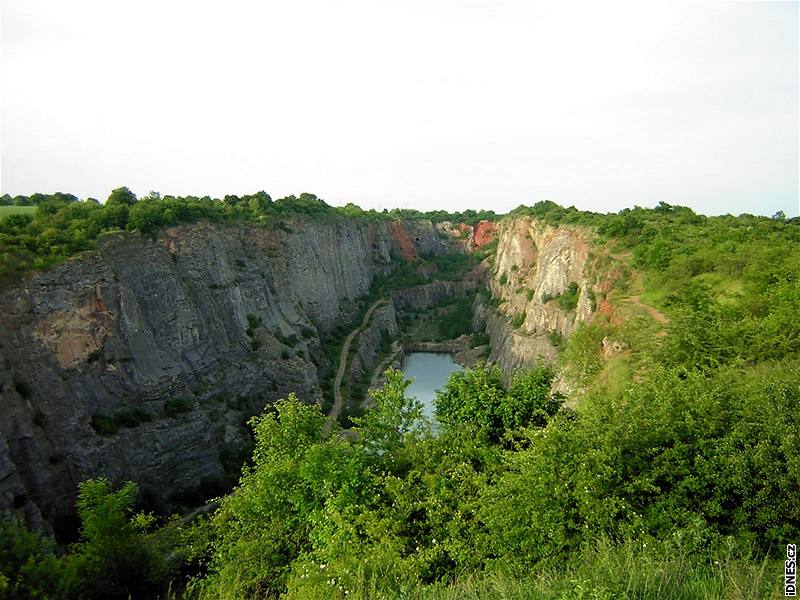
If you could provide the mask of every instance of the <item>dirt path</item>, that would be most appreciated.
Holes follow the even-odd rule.
[[[352,341],[357,334],[366,326],[374,311],[380,305],[389,303],[386,299],[379,299],[368,310],[364,316],[360,325],[347,336],[341,350],[338,368],[333,388],[334,394],[334,403],[329,413],[327,421],[325,425],[325,433],[329,431],[333,421],[337,418],[341,410],[342,403],[341,384],[346,369],[349,350]]]
[[[667,317],[659,310],[649,305],[642,302],[639,294],[627,297],[625,300],[641,308],[649,314],[653,319],[659,323],[664,324],[668,322]]]

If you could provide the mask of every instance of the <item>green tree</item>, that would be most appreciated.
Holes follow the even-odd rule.
[[[142,533],[142,527],[151,523],[145,514],[134,518],[133,509],[138,488],[133,482],[126,482],[119,491],[113,492],[110,482],[102,478],[83,482],[79,487],[77,509],[81,521],[80,540],[70,548],[70,553],[67,557],[67,585],[71,595],[87,598],[126,598],[146,592],[151,592],[158,588],[156,561]]]
[[[368,448],[383,452],[389,452],[400,447],[404,441],[419,437],[427,428],[428,424],[424,421],[421,402],[408,398],[405,392],[411,382],[405,378],[400,370],[389,369],[384,374],[387,381],[381,389],[373,390],[372,395],[376,405],[363,416],[353,418],[357,432],[361,435],[363,442]]]
[[[112,190],[105,204],[110,205],[120,204],[128,206],[133,206],[137,201],[137,196],[126,187],[120,187]]]
[[[0,517],[0,600],[25,599],[59,598],[62,588],[63,566],[54,555],[54,542],[43,535],[30,531],[13,516]]]

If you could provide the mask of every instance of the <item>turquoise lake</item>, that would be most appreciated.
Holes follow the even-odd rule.
[[[405,355],[402,367],[405,376],[413,381],[407,390],[408,397],[416,397],[423,405],[425,415],[431,419],[435,413],[435,391],[444,387],[451,373],[464,370],[456,363],[450,354],[426,352],[412,352]]]

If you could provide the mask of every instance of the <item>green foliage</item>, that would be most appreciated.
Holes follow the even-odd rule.
[[[480,296],[484,304],[494,308],[498,307],[500,303],[500,299],[492,295],[490,291],[486,289],[482,289],[480,292]]]
[[[800,308],[800,273],[787,273],[773,274],[774,280],[763,286],[753,286],[746,295],[737,301],[721,301],[713,298],[706,286],[686,284],[680,292],[670,296],[672,318],[668,327],[669,332],[658,357],[668,364],[684,365],[690,368],[712,368],[741,361],[750,364],[792,356],[800,352],[800,321],[796,317]]]
[[[174,559],[175,546],[178,541],[175,525],[169,524],[155,533],[154,517],[145,513],[134,514],[133,509],[137,488],[130,481],[115,493],[106,479],[87,480],[79,486],[77,509],[81,521],[80,540],[69,547],[64,555],[56,558],[53,542],[39,534],[30,532],[13,518],[0,518],[0,590],[0,598],[51,598],[124,599],[131,597],[154,597],[164,592],[170,579],[176,574]]]
[[[574,310],[577,306],[580,293],[580,290],[576,282],[571,282],[563,293],[556,295],[544,294],[542,298],[542,304],[546,303],[554,299],[558,305],[562,310],[567,311]],[[529,300],[533,293],[529,291]]]
[[[500,276],[498,280],[499,284],[502,286],[506,285],[508,281],[508,276],[505,272],[500,275]]]
[[[0,219],[8,217],[12,215],[25,215],[33,217],[37,211],[37,207],[33,206],[9,206],[0,206]]]
[[[428,261],[436,266],[436,279],[447,280],[459,280],[469,271],[479,264],[479,258],[473,254],[463,253],[449,253],[445,254],[434,255],[428,258]]]
[[[563,600],[662,600],[666,598],[683,598],[697,600],[776,598],[783,597],[783,586],[774,575],[783,569],[777,561],[761,560],[742,545],[734,544],[717,549],[710,553],[699,551],[695,543],[702,532],[690,530],[665,541],[650,538],[623,541],[618,543],[603,538],[578,550],[569,561],[554,561],[516,577],[501,571],[463,573],[457,579],[428,584],[419,584],[409,590],[408,597],[424,600],[503,600],[510,599]],[[364,582],[346,597],[360,599],[380,597],[375,582]]]
[[[109,436],[115,434],[119,428],[113,417],[101,412],[93,414],[90,423],[93,429],[100,435]]]
[[[274,336],[283,344],[290,347],[290,348],[294,348],[300,341],[297,335],[294,333],[288,336],[285,336],[279,333],[275,333]]]
[[[482,346],[486,346],[490,345],[490,340],[489,336],[485,333],[478,333],[474,334],[473,341],[474,346],[477,347]]]
[[[713,536],[736,534],[746,543],[755,542],[764,550],[795,530],[800,523],[783,512],[800,492],[790,489],[797,456],[774,437],[781,430],[785,436],[798,418],[784,408],[795,399],[800,381],[795,369],[786,382],[779,373],[756,383],[729,371],[711,380],[698,376],[660,370],[648,384],[630,389],[622,403],[598,398],[575,417],[555,421],[541,434],[531,435],[529,448],[513,457],[514,463],[484,502],[486,523],[497,534],[493,551],[519,567],[562,553],[593,534],[627,535],[643,531],[662,539],[670,532],[697,522]]]
[[[418,404],[404,397],[408,383],[398,371],[387,371],[387,385],[374,393],[376,408],[356,418],[352,437],[323,436],[324,414],[291,396],[252,422],[256,439],[252,465],[244,467],[238,488],[224,498],[213,517],[185,534],[170,526],[147,533],[149,519],[132,517],[133,488],[127,486],[115,494],[105,482],[90,482],[81,489],[82,540],[60,561],[45,567],[43,585],[110,597],[156,589],[173,574],[176,556],[200,570],[189,591],[202,598],[285,596],[289,598],[379,597],[502,597],[496,586],[549,598],[658,598],[675,594],[714,598],[729,583],[759,593],[770,588],[772,578],[758,564],[765,553],[795,539],[800,532],[797,443],[800,372],[795,361],[754,367],[723,367],[712,373],[687,372],[686,368],[652,366],[647,377],[615,398],[596,390],[576,411],[562,408],[563,399],[551,392],[553,372],[543,368],[517,374],[506,388],[499,368],[483,366],[453,374],[437,398],[438,436],[429,435]],[[11,537],[17,566],[0,569],[9,586],[32,581],[19,575],[21,564],[35,565],[48,551],[37,538],[27,541],[15,532]],[[126,572],[118,572],[124,555]]]
[[[602,368],[602,340],[605,335],[603,328],[596,323],[588,324],[582,322],[568,339],[560,357],[561,363],[570,379],[580,384],[586,381]]]
[[[544,425],[549,417],[555,415],[564,400],[560,396],[551,395],[550,390],[553,374],[547,367],[541,367],[529,372],[519,371],[506,391],[500,367],[478,364],[475,368],[452,374],[445,387],[436,397],[436,415],[439,422],[446,427],[452,428],[468,423],[485,433],[489,439],[497,441],[507,432],[524,427]]]
[[[359,471],[358,464],[347,443],[335,441],[320,446],[324,417],[317,406],[302,405],[293,394],[288,399],[275,404],[275,412],[252,419],[256,445],[253,457],[253,465],[244,467],[238,490],[223,499],[211,523],[214,534],[212,545],[213,558],[211,575],[198,585],[204,597],[262,597],[276,594],[283,590],[291,562],[311,548],[310,529],[323,517],[326,499],[347,493],[348,476]]]
[[[357,429],[368,448],[381,452],[392,451],[409,439],[414,439],[424,431],[424,425],[422,421],[422,407],[420,403],[404,396],[410,381],[404,379],[402,372],[394,369],[389,369],[384,373],[386,381],[383,388],[374,390],[372,394],[376,406],[363,416],[354,419]]]
[[[470,209],[460,212],[451,213],[441,210],[436,211],[422,212],[414,209],[400,208],[388,210],[383,213],[386,217],[409,220],[429,220],[435,223],[446,221],[454,223],[464,223],[468,225],[475,225],[482,221],[495,221],[501,216],[490,210],[483,210],[477,211]]]
[[[563,310],[574,310],[577,306],[580,291],[577,282],[571,282],[568,286],[567,290],[560,295],[557,299],[557,302],[562,309]]]
[[[71,595],[89,598],[126,598],[133,593],[156,590],[159,583],[153,579],[160,572],[159,557],[154,556],[143,537],[142,529],[151,523],[146,515],[133,516],[133,508],[137,491],[136,485],[129,482],[116,492],[112,491],[110,483],[102,479],[85,481],[80,487],[77,508],[82,523],[80,541],[72,547],[66,559],[67,577]]]
[[[463,298],[456,298],[447,305],[439,309],[437,323],[440,339],[454,339],[462,335],[467,334],[472,332],[472,307],[473,297],[467,297]]]
[[[137,196],[126,187],[121,187],[113,190],[112,191],[107,200],[107,205],[113,205],[117,204],[121,205],[132,206],[137,203]]]
[[[110,414],[102,412],[95,413],[92,417],[90,423],[93,428],[98,434],[106,436],[114,435],[119,429],[126,428],[134,428],[143,423],[151,421],[154,416],[142,408],[138,407],[132,407],[134,408],[122,409]]]
[[[247,325],[246,332],[249,337],[254,338],[256,330],[262,325],[262,318],[256,315],[248,313],[246,316],[247,321]]]
[[[522,312],[514,316],[511,321],[511,326],[518,330],[524,323],[526,318],[526,313]]]
[[[636,379],[610,389],[596,384],[574,409],[562,407],[563,398],[552,392],[553,372],[544,368],[516,374],[507,385],[499,368],[482,365],[453,375],[435,400],[440,430],[434,436],[421,416],[421,406],[405,397],[408,382],[390,370],[384,388],[375,392],[376,409],[350,417],[355,427],[346,437],[336,430],[323,437],[324,413],[291,397],[252,422],[255,434],[254,460],[211,518],[185,531],[173,524],[156,529],[150,517],[133,515],[133,493],[96,482],[81,490],[82,541],[57,560],[47,542],[15,525],[0,523],[0,595],[43,597],[155,596],[175,574],[176,558],[195,576],[188,593],[199,597],[396,598],[753,598],[775,593],[782,548],[800,535],[800,457],[797,434],[800,423],[798,228],[794,221],[746,216],[705,218],[670,204],[600,216],[542,203],[519,211],[555,223],[591,224],[618,242],[644,274],[621,270],[611,303],[623,284],[655,295],[669,317],[666,337],[656,337],[635,318],[617,326],[598,320],[581,324],[566,341],[551,333],[551,342],[561,347],[562,374],[578,387],[609,370],[603,359],[603,337],[619,338],[640,355]],[[64,210],[93,210],[63,199],[28,217],[2,220],[0,230],[18,236]],[[224,211],[279,211],[293,205],[263,197],[224,200]],[[427,260],[400,267],[397,281],[425,281],[423,262],[456,272],[469,262]],[[324,339],[323,351],[338,360],[338,349],[350,328],[345,322]],[[166,201],[152,196],[131,204],[116,203],[129,219],[142,204]],[[574,283],[557,301],[574,310],[580,294]],[[320,215],[332,209],[306,196],[299,204]],[[373,300],[395,285],[388,276],[376,282]],[[467,302],[453,313],[453,321],[465,321]],[[374,218],[350,205],[354,218]],[[353,313],[358,323],[372,300]],[[112,414],[109,427],[120,427]]]
[[[365,211],[351,203],[343,207],[332,207],[313,194],[304,193],[299,196],[289,196],[275,201],[264,191],[242,196],[227,195],[222,199],[191,196],[179,197],[151,192],[140,200],[126,186],[113,190],[104,205],[91,198],[81,201],[73,195],[61,193],[11,197],[7,195],[0,197],[0,278],[13,277],[27,270],[45,267],[78,252],[93,249],[95,240],[105,231],[134,230],[153,235],[160,228],[204,220],[214,222],[245,222],[273,226],[289,233],[295,231],[289,221],[299,217],[307,219],[354,219],[372,221],[402,218],[474,224],[482,220],[494,220],[499,217],[491,211],[452,213],[437,211],[427,213],[402,209],[380,212],[373,210]],[[443,277],[450,278],[472,265],[473,258],[442,260]],[[8,220],[13,217],[27,217],[23,220]]]
[[[564,345],[564,340],[562,335],[558,330],[553,330],[548,333],[548,339],[552,345],[556,348],[560,348]]]
[[[55,558],[53,541],[40,534],[27,530],[14,516],[0,516],[0,600],[46,598],[57,598],[63,585],[63,565]]]

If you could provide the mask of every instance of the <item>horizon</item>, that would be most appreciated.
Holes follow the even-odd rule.
[[[536,207],[540,204],[550,203],[566,210],[572,209],[589,214],[610,215],[619,214],[624,211],[629,211],[638,209],[653,210],[664,204],[672,209],[679,209],[686,208],[699,216],[712,217],[737,217],[751,216],[769,218],[775,218],[779,211],[769,215],[765,214],[744,212],[738,213],[721,213],[711,214],[699,212],[689,206],[659,202],[652,206],[638,205],[626,206],[616,211],[590,210],[581,209],[573,205],[565,205],[549,199],[544,199],[529,203],[521,203],[504,212],[498,212],[489,208],[466,208],[462,210],[447,210],[434,208],[426,210],[400,206],[386,207],[380,210],[373,208],[367,208],[351,202],[347,203],[335,204],[312,192],[303,192],[280,197],[274,197],[265,190],[252,191],[241,194],[226,194],[220,197],[214,197],[206,194],[201,196],[191,195],[182,196],[173,194],[163,194],[156,190],[151,190],[146,194],[139,195],[133,192],[137,198],[137,202],[146,199],[153,194],[157,194],[157,200],[168,198],[193,198],[197,200],[209,198],[213,201],[219,201],[224,202],[226,196],[233,195],[241,198],[265,192],[273,202],[290,198],[298,198],[304,195],[310,195],[325,204],[333,208],[343,208],[349,205],[353,205],[366,212],[372,210],[379,214],[394,211],[415,211],[424,215],[437,212],[446,212],[450,214],[462,214],[467,211],[480,212],[491,212],[498,218],[504,217],[519,209]],[[17,195],[29,198],[37,194],[48,196],[60,193],[76,197],[78,201],[95,201],[101,204],[105,204],[109,198],[81,197],[69,192],[60,191],[49,193],[35,192],[29,195],[23,194]],[[783,211],[786,219],[798,218],[798,215],[788,214]],[[122,186],[114,189],[127,189],[132,192],[128,186]],[[7,194],[0,194],[13,200],[16,196],[11,196]]]
[[[582,6],[580,12],[550,5],[419,2],[377,7],[356,0],[332,7],[317,1],[289,7],[235,5],[222,12],[209,5],[129,6],[88,3],[2,2],[2,160],[0,192],[13,196],[60,191],[104,200],[113,189],[126,184],[139,198],[156,189],[165,195],[219,197],[265,189],[276,199],[312,190],[333,207],[353,203],[367,210],[400,209],[459,211],[489,209],[502,213],[547,199],[562,206],[603,213],[664,202],[707,215],[800,215],[800,156],[798,4],[794,3],[712,3]]]

